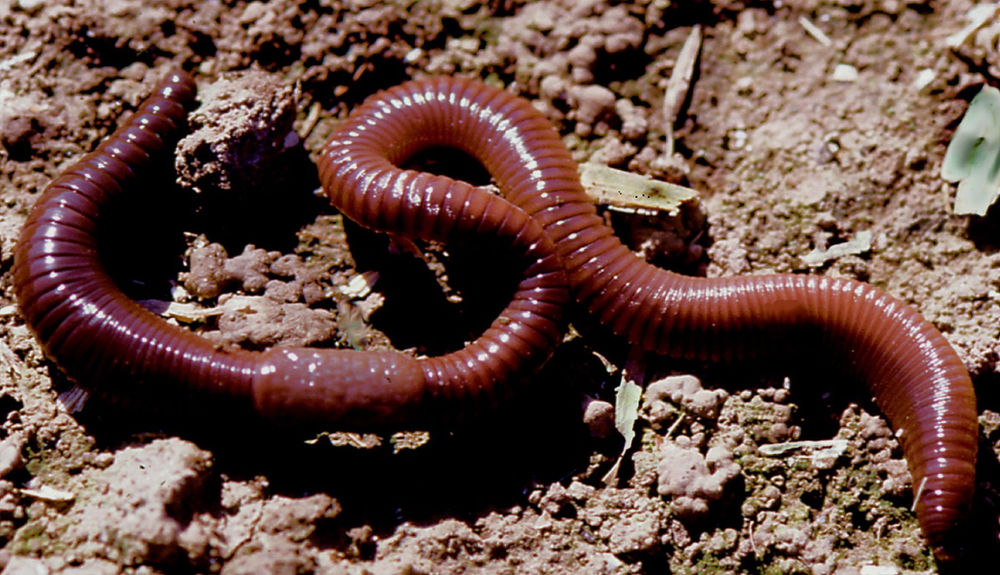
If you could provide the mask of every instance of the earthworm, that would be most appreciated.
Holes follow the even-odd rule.
[[[100,145],[57,177],[37,200],[24,225],[15,252],[13,279],[20,310],[48,357],[74,381],[105,394],[199,394],[255,409],[261,416],[282,422],[341,427],[425,423],[451,418],[455,408],[489,407],[508,394],[511,386],[542,365],[562,338],[564,305],[570,300],[563,269],[550,239],[527,213],[497,196],[462,183],[425,175],[393,182],[399,186],[380,201],[382,228],[395,233],[445,241],[475,241],[486,236],[517,257],[523,274],[510,303],[482,335],[462,349],[437,357],[419,359],[399,352],[277,347],[261,352],[223,350],[193,332],[171,324],[131,300],[116,285],[103,266],[97,240],[108,206],[123,194],[133,194],[153,161],[168,155],[195,99],[196,86],[189,74],[176,70],[163,79],[135,113]]]
[[[552,126],[524,100],[474,82],[443,78],[409,83],[372,97],[333,137],[321,156],[320,173],[325,189],[344,213],[368,227],[442,241],[458,241],[492,233],[522,257],[524,273],[512,302],[483,335],[462,350],[436,358],[416,359],[400,353],[277,347],[266,352],[224,351],[186,330],[171,325],[124,296],[104,270],[96,243],[103,208],[137,184],[145,168],[170,147],[194,98],[195,84],[185,73],[170,74],[123,127],[49,185],[29,215],[15,251],[14,282],[20,309],[48,356],[74,380],[97,388],[198,392],[250,403],[265,417],[340,425],[381,424],[432,419],[450,405],[491,404],[508,391],[507,380],[518,379],[542,364],[560,338],[565,273],[578,301],[615,331],[641,347],[677,357],[717,360],[787,353],[799,333],[814,333],[813,347],[824,347],[869,383],[878,404],[898,429],[914,480],[917,516],[936,555],[946,560],[958,547],[954,526],[965,516],[972,498],[977,432],[975,398],[966,370],[941,334],[910,307],[864,283],[823,277],[792,275],[708,279],[679,276],[643,263],[613,236],[581,189],[574,164]],[[463,149],[481,161],[497,181],[507,201],[447,178],[397,168],[417,151],[442,144]]]
[[[555,243],[576,299],[595,317],[637,346],[673,357],[715,361],[752,357],[779,358],[819,348],[867,383],[878,405],[899,432],[914,484],[916,513],[929,544],[939,559],[950,560],[960,547],[958,526],[967,514],[974,491],[978,426],[974,391],[965,367],[940,332],[908,305],[867,284],[845,279],[793,274],[716,278],[685,277],[653,266],[636,256],[614,236],[582,189],[575,164],[553,126],[525,100],[475,81],[441,77],[409,82],[370,97],[331,138],[320,159],[321,182],[334,204],[350,217],[369,227],[388,227],[403,219],[411,227],[436,226],[434,219],[421,222],[416,213],[429,202],[442,211],[466,212],[461,196],[432,198],[418,193],[432,177],[395,168],[417,152],[437,145],[458,148],[478,159],[497,182],[506,199],[527,211]],[[473,228],[477,221],[466,217],[458,220]],[[389,198],[403,200],[384,210]]]

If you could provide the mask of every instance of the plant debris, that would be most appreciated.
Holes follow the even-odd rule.
[[[980,92],[974,97],[953,136],[948,148],[942,165],[941,176],[946,181],[959,183],[954,208],[955,214],[975,214],[983,217],[1000,194],[1000,90],[991,86],[984,86]]]
[[[581,164],[580,173],[582,183],[586,191],[598,204],[607,205],[609,209],[630,213],[638,213],[644,215],[654,215],[661,213],[676,215],[679,211],[682,204],[696,198],[698,194],[695,190],[644,176],[590,162]]]
[[[816,248],[802,257],[802,263],[809,267],[819,267],[830,261],[849,255],[861,254],[871,250],[872,234],[871,230],[864,230],[858,232],[852,239],[846,242],[835,244],[825,249]]]

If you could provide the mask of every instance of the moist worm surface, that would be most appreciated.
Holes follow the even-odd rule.
[[[397,183],[380,175],[419,151],[434,146],[456,147],[479,159],[496,179],[505,198],[528,212],[555,242],[577,301],[614,331],[643,348],[676,357],[714,361],[756,357],[782,357],[821,348],[868,384],[879,406],[902,433],[901,442],[915,483],[916,511],[925,534],[939,558],[949,559],[959,547],[955,527],[967,514],[973,494],[978,427],[974,390],[961,360],[938,330],[908,305],[867,284],[849,280],[792,274],[712,279],[686,277],[654,267],[634,255],[603,222],[581,187],[575,164],[552,126],[527,101],[474,81],[449,77],[410,82],[373,96],[333,135],[320,160],[321,180],[330,198],[350,217],[370,226],[403,215],[383,211],[368,189]],[[462,209],[448,201],[440,209]]]
[[[543,364],[563,335],[563,312],[569,298],[564,273],[551,241],[524,211],[483,190],[444,178],[417,175],[403,196],[398,188],[371,191],[367,200],[381,205],[381,229],[424,239],[475,241],[484,236],[518,256],[524,274],[510,303],[484,334],[461,350],[438,357],[420,359],[394,352],[279,347],[263,352],[223,351],[207,340],[169,323],[130,300],[113,282],[102,265],[97,242],[103,210],[120,194],[133,193],[149,164],[169,154],[195,97],[195,82],[184,72],[176,71],[164,79],[130,119],[96,149],[56,178],[39,198],[25,224],[15,252],[14,279],[20,310],[47,354],[67,375],[85,386],[113,393],[200,393],[250,405],[265,417],[300,424],[377,426],[401,423],[433,423],[459,408],[463,411],[492,405],[509,392],[509,388]],[[460,210],[440,209],[446,202],[458,203]]]
[[[939,559],[950,559],[960,548],[956,527],[966,517],[973,494],[977,431],[975,396],[967,372],[946,339],[911,307],[866,284],[849,280],[792,274],[730,278],[689,278],[656,268],[635,257],[606,227],[580,186],[575,165],[554,128],[526,101],[474,81],[442,77],[412,82],[374,95],[338,129],[320,155],[320,176],[331,201],[349,217],[370,228],[440,241],[465,241],[487,233],[521,256],[524,274],[512,302],[482,336],[462,350],[438,358],[416,359],[397,353],[278,348],[265,352],[221,352],[203,339],[163,321],[125,297],[103,271],[94,239],[102,207],[135,181],[150,160],[168,148],[194,96],[194,84],[184,73],[173,73],[110,139],[55,180],[41,197],[26,224],[15,254],[15,285],[22,312],[48,354],[67,374],[87,386],[150,386],[231,396],[234,401],[250,401],[263,416],[341,424],[376,424],[428,420],[444,409],[491,405],[516,381],[542,364],[561,337],[565,280],[579,303],[629,342],[669,356],[716,361],[753,357],[778,358],[820,348],[868,384],[878,404],[898,430],[914,482],[916,510],[925,534]],[[436,146],[458,147],[478,159],[498,183],[504,199],[448,178],[398,168],[415,153]]]

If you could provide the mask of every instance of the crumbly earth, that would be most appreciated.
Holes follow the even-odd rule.
[[[109,132],[171,65],[183,65],[197,75],[204,104],[177,156],[177,199],[195,213],[167,228],[180,239],[162,259],[138,251],[146,305],[226,346],[259,349],[280,344],[397,348],[432,354],[453,348],[480,330],[503,302],[473,252],[380,239],[356,228],[316,198],[315,156],[333,127],[368,94],[411,77],[446,73],[477,77],[530,99],[559,128],[575,157],[676,181],[698,189],[701,201],[680,219],[609,215],[623,237],[659,263],[708,276],[792,271],[863,279],[905,299],[941,328],[969,367],[979,395],[982,430],[979,488],[969,534],[969,564],[982,564],[998,552],[1000,481],[1000,210],[981,218],[951,214],[954,189],[938,173],[950,135],[979,84],[1000,82],[999,15],[951,48],[948,38],[965,28],[973,1],[893,0],[690,1],[524,0],[335,1],[331,0],[13,0],[0,4],[0,351],[0,564],[4,573],[442,574],[493,573],[937,573],[911,511],[912,485],[895,436],[862,389],[802,362],[759,367],[687,365],[635,355],[579,317],[577,331],[511,406],[447,433],[324,434],[314,439],[242,419],[221,408],[200,419],[79,393],[44,357],[16,310],[9,271],[19,227],[43,186]],[[615,387],[627,362],[647,373],[634,444],[612,474],[623,440],[613,429]],[[682,46],[696,23],[704,37],[690,96],[677,119],[666,119],[662,100]],[[867,233],[872,242],[847,256],[826,251]],[[668,122],[674,122],[675,155],[664,153]],[[160,220],[171,201],[144,206]],[[129,236],[123,244],[145,246],[158,238]],[[126,265],[120,281],[136,280]]]

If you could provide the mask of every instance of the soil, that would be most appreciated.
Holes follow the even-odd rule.
[[[367,95],[409,78],[438,73],[477,77],[530,99],[557,126],[575,157],[677,182],[699,190],[700,202],[673,218],[607,213],[625,239],[664,266],[710,276],[791,271],[862,279],[903,298],[939,326],[966,362],[977,388],[982,428],[977,501],[968,528],[967,562],[980,565],[1000,551],[1000,209],[981,217],[952,214],[955,186],[940,179],[940,165],[951,134],[979,85],[1000,82],[1000,15],[952,46],[948,38],[968,25],[972,1],[896,0],[690,1],[356,0],[14,0],[0,4],[0,412],[0,563],[4,574],[311,573],[337,574],[580,573],[802,573],[813,574],[938,573],[911,511],[911,483],[898,443],[862,387],[810,365],[694,366],[636,354],[577,315],[574,334],[510,405],[447,430],[298,435],[225,410],[178,410],[83,394],[48,362],[16,311],[9,272],[19,227],[45,184],[107,134],[168,68],[182,64],[199,79],[202,104],[176,157],[178,183],[125,216],[107,259],[123,287],[146,305],[224,345],[258,349],[284,344],[403,349],[428,355],[456,348],[490,321],[510,284],[471,250],[387,240],[358,229],[317,198],[314,159],[331,130]],[[614,428],[615,390],[625,366],[647,383],[633,446],[611,476],[624,441]],[[699,65],[679,118],[667,120],[662,100],[682,46],[696,24],[704,33]],[[672,122],[676,155],[664,155],[668,122]]]

